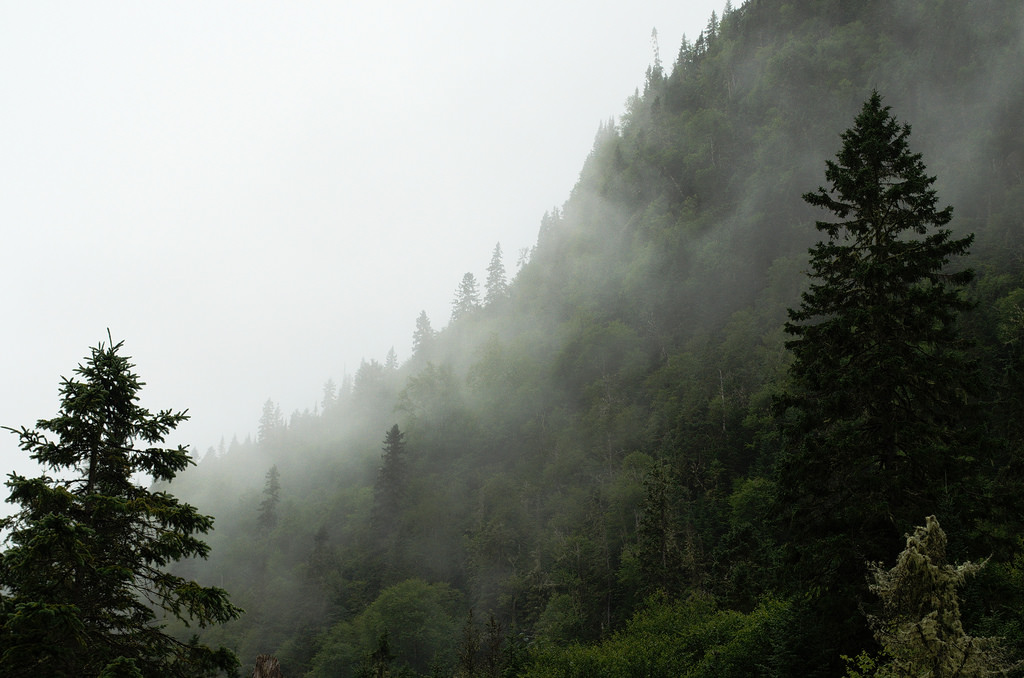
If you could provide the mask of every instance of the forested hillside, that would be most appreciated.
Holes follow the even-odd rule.
[[[619,118],[602,122],[572,195],[542,218],[536,244],[508,274],[501,248],[481,253],[481,274],[453,272],[452,318],[409,318],[415,353],[364,362],[352,377],[326,383],[319,408],[285,417],[271,400],[260,414],[258,439],[214,448],[170,486],[175,494],[217,517],[210,559],[179,563],[179,574],[226,588],[245,615],[202,636],[205,642],[235,647],[245,665],[262,652],[277,655],[286,676],[424,675],[499,676],[842,676],[846,657],[860,656],[856,675],[884,675],[886,662],[921,660],[874,630],[899,626],[883,594],[869,587],[869,560],[893,569],[913,530],[933,514],[949,539],[930,561],[990,560],[959,588],[962,633],[1004,639],[1000,667],[1024,656],[1024,570],[1021,509],[1024,402],[1024,7],[1015,0],[804,0],[750,0],[710,18],[704,33],[684,42],[670,65],[655,60]],[[868,128],[874,90],[874,125],[888,114],[911,133],[892,137],[924,163],[911,192],[896,199],[924,223],[900,221],[887,250],[866,248],[866,259],[814,245],[830,236],[814,224],[856,218],[826,173],[827,161],[853,171],[839,154],[856,122]],[[893,282],[880,297],[837,286],[840,280]],[[832,232],[836,249],[857,241],[853,228]],[[839,319],[829,331],[811,330],[820,319]]]

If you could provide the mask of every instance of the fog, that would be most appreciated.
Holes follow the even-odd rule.
[[[522,3],[494,6],[461,1],[442,3],[392,3],[376,6],[341,3],[7,3],[0,10],[0,221],[3,231],[2,297],[6,328],[0,341],[0,425],[19,427],[56,414],[59,381],[110,332],[136,360],[147,407],[188,409],[193,417],[169,442],[205,447],[254,433],[263,402],[271,397],[287,414],[316,406],[324,381],[356,372],[361,360],[382,360],[390,347],[406,359],[417,314],[424,309],[437,329],[447,324],[453,293],[467,270],[481,279],[495,242],[501,242],[508,272],[514,275],[517,252],[534,244],[542,213],[566,200],[601,121],[619,114],[653,58],[651,27],[657,28],[663,62],[672,63],[684,33],[693,39],[723,2]],[[0,454],[4,470],[31,471],[12,435],[1,435]]]

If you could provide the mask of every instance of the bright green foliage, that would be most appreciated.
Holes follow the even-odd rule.
[[[947,538],[936,517],[928,516],[924,527],[919,527],[907,538],[905,551],[901,552],[894,567],[887,571],[877,564],[872,567],[872,590],[882,601],[882,614],[872,620],[876,636],[889,660],[876,675],[925,676],[932,678],[979,678],[1006,674],[1008,667],[996,639],[970,637],[963,627],[957,591],[968,577],[980,570],[985,563],[965,563],[954,567],[946,562]]]
[[[309,674],[312,678],[357,675],[361,667],[385,664],[394,667],[393,672],[405,667],[425,673],[432,663],[451,664],[452,640],[458,638],[459,625],[456,621],[458,595],[445,584],[429,584],[421,579],[403,581],[386,589],[361,613],[352,619],[335,624],[326,634]],[[382,651],[382,639],[386,637],[386,651]]]
[[[207,588],[165,571],[165,567],[179,559],[208,555],[208,546],[194,535],[209,532],[213,520],[165,492],[153,492],[137,484],[140,474],[165,482],[193,463],[185,447],[169,449],[157,447],[187,415],[166,410],[153,413],[138,405],[141,382],[119,344],[92,349],[90,358],[61,384],[61,409],[55,418],[37,422],[37,428],[17,431],[22,449],[56,475],[30,479],[13,473],[9,476],[10,500],[22,508],[0,524],[8,532],[7,549],[0,557],[0,674],[7,676],[204,676],[235,668],[238,660],[225,649],[213,650],[194,641],[185,644],[162,632],[159,610],[202,627],[236,618],[240,613],[220,588]]]
[[[803,196],[809,204],[830,210],[839,221],[816,223],[826,238],[811,249],[811,283],[785,329],[796,338],[786,343],[793,352],[790,392],[778,400],[787,447],[780,462],[780,498],[805,585],[828,595],[840,614],[856,619],[853,595],[862,562],[889,557],[893,531],[908,528],[915,515],[937,511],[947,477],[965,478],[969,470],[960,420],[971,379],[956,327],[957,314],[967,307],[960,290],[972,277],[971,271],[946,272],[949,260],[966,253],[972,237],[954,238],[944,226],[951,220],[952,208],[936,209],[937,197],[919,154],[909,152],[909,126],[899,124],[874,92],[846,133],[836,160],[827,162],[826,176],[831,186]]]
[[[595,676],[610,678],[644,676],[652,678],[747,677],[780,675],[786,635],[791,621],[788,604],[768,599],[749,614],[718,609],[710,599],[698,596],[684,602],[674,602],[658,597],[650,599],[644,609],[637,613],[624,629],[598,645],[543,648],[537,652],[533,665],[526,673],[527,678],[584,678]]]

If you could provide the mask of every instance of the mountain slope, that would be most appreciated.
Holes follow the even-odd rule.
[[[544,216],[536,245],[502,297],[453,321],[400,366],[366,363],[340,392],[326,395],[322,410],[269,426],[260,440],[209,457],[172,489],[218,518],[211,561],[185,564],[191,576],[222,583],[250,613],[213,641],[235,643],[247,661],[258,652],[276,652],[290,674],[351,675],[387,629],[402,663],[419,671],[455,667],[471,637],[415,641],[422,624],[461,629],[472,607],[478,630],[491,612],[507,634],[508,663],[529,663],[512,640],[522,637],[536,651],[572,641],[597,641],[629,619],[656,590],[674,600],[696,595],[713,601],[698,614],[775,614],[751,625],[777,629],[793,608],[763,599],[768,594],[799,600],[799,587],[780,564],[779,533],[769,513],[777,445],[769,405],[789,365],[782,328],[787,308],[798,304],[816,215],[799,197],[817,187],[845,129],[873,88],[879,90],[898,118],[913,124],[913,149],[922,153],[942,201],[955,207],[953,231],[977,235],[970,264],[982,273],[972,293],[980,305],[964,321],[986,382],[984,419],[974,423],[989,432],[993,471],[985,480],[990,519],[951,540],[973,554],[997,553],[995,573],[977,585],[986,602],[969,609],[972,621],[1004,634],[1022,623],[1014,580],[1020,564],[1013,535],[1019,521],[1006,501],[1019,487],[1015,460],[1020,450],[1021,276],[1024,135],[1018,114],[1024,104],[1024,9],[1009,0],[872,2],[751,0],[711,21],[698,40],[683,45],[670,73],[654,63],[620,121],[602,123],[574,190],[563,206]],[[793,621],[771,662],[780,675],[834,671],[841,647],[826,661],[799,644],[814,634]],[[400,487],[385,488],[377,473],[384,434],[396,422],[406,437],[405,473]],[[275,464],[282,480],[275,528],[258,527],[265,473]],[[382,521],[375,501],[386,488],[402,497],[403,510]]]

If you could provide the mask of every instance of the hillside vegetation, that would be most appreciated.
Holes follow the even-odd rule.
[[[1024,383],[1024,8],[1014,0],[806,0],[751,0],[711,18],[704,32],[683,44],[671,66],[654,61],[619,119],[602,122],[571,196],[541,219],[537,243],[508,276],[498,247],[482,280],[459,272],[452,319],[410,318],[415,354],[365,362],[352,377],[326,384],[319,408],[285,417],[268,401],[256,440],[222,445],[172,484],[173,492],[217,517],[210,560],[180,563],[180,574],[227,589],[246,615],[202,636],[205,642],[235,647],[245,664],[262,652],[277,655],[286,676],[389,675],[666,676],[840,676],[847,666],[840,657],[861,655],[861,669],[886,662],[868,618],[880,618],[881,599],[868,587],[869,560],[892,568],[914,529],[935,514],[948,535],[949,562],[991,558],[960,590],[963,627],[978,637],[1003,637],[1007,655],[1024,656],[1024,569],[1020,497]],[[883,349],[865,367],[913,384],[906,417],[882,402],[874,422],[893,420],[891,456],[865,450],[862,423],[835,424],[878,379],[865,379],[856,357],[816,396],[811,354],[786,348],[807,321],[786,313],[800,308],[817,269],[807,250],[827,236],[814,223],[837,218],[801,196],[828,184],[824,173],[874,90],[897,121],[910,124],[909,151],[920,155],[941,209],[950,204],[949,241],[975,236],[966,257],[952,250],[930,281],[947,280],[952,296],[921,317],[944,333],[907,335],[930,359],[913,364]],[[830,411],[821,402],[838,388],[853,394]],[[847,348],[825,342],[812,347],[828,360]]]

